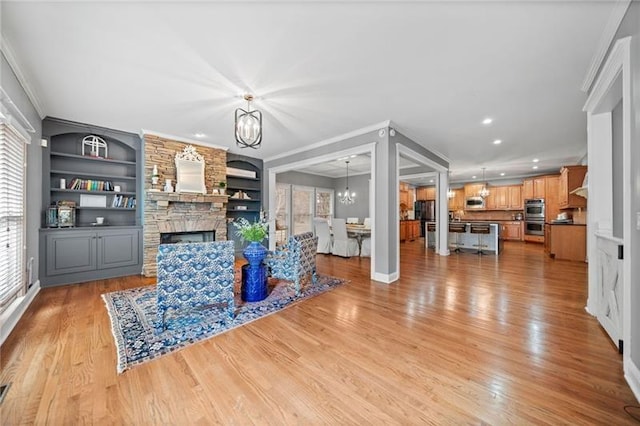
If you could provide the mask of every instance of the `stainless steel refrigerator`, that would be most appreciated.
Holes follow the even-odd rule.
[[[435,222],[436,218],[435,201],[430,200],[428,201],[416,201],[414,205],[415,219],[421,221],[421,237],[425,237],[425,222]]]

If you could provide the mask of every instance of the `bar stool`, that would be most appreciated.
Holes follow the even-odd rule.
[[[436,224],[434,223],[428,223],[426,224],[427,238],[427,242],[429,239],[428,234],[430,233],[435,234],[436,230]],[[435,237],[433,246],[428,244],[429,247],[435,247]]]
[[[471,223],[470,226],[470,233],[478,235],[478,242],[477,246],[478,248],[477,255],[484,255],[484,252],[482,250],[483,247],[487,247],[484,244],[484,234],[490,234],[490,225],[481,223]]]
[[[451,233],[455,233],[456,238],[455,243],[451,246],[455,247],[454,253],[455,252],[461,252],[460,248],[462,245],[460,242],[460,234],[465,233],[466,233],[466,224],[464,223],[449,223],[449,232]]]

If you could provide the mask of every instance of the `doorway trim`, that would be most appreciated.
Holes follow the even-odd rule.
[[[583,111],[587,112],[588,124],[588,164],[590,173],[589,186],[590,206],[597,206],[602,202],[610,204],[590,213],[588,225],[588,238],[587,242],[589,262],[589,295],[586,309],[591,315],[596,315],[600,296],[597,290],[596,233],[607,234],[611,233],[612,207],[610,197],[599,198],[597,193],[606,191],[607,188],[591,193],[592,188],[602,184],[590,178],[595,173],[597,177],[600,170],[611,172],[612,165],[604,165],[596,152],[600,149],[611,149],[611,112],[622,99],[623,180],[623,243],[624,249],[622,291],[622,338],[624,342],[623,365],[625,376],[636,397],[640,398],[640,371],[631,358],[631,335],[631,286],[632,282],[637,281],[638,277],[634,276],[631,260],[639,255],[632,251],[638,244],[633,213],[631,179],[633,167],[639,167],[632,162],[631,147],[631,49],[631,37],[625,37],[616,41],[586,102]]]

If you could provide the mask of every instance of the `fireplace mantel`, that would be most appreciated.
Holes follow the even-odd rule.
[[[147,191],[146,196],[149,201],[156,201],[158,207],[168,207],[169,203],[208,203],[219,204],[215,207],[224,207],[222,206],[228,202],[228,195],[197,194],[195,193],[178,193],[156,192]]]

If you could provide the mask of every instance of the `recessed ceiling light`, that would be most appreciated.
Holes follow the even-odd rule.
[[[349,157],[353,158],[357,157],[357,155],[353,154],[355,155],[352,155]]]
[[[199,133],[195,133],[194,136],[197,138],[204,138],[206,135],[204,133],[198,132]]]
[[[501,171],[500,176],[505,176],[505,174],[506,173],[502,172]]]
[[[538,169],[538,166],[534,166],[531,168],[535,169]]]
[[[430,179],[429,182],[432,183],[435,181],[432,179]]]
[[[498,139],[497,139],[493,141],[493,144],[498,145],[502,143],[502,140]]]
[[[475,174],[473,177],[472,175],[472,179],[476,179],[476,178]]]
[[[539,162],[539,159],[538,158],[534,158],[532,161],[535,163]]]
[[[486,118],[482,121],[482,124],[487,125],[491,124],[493,120],[491,120],[493,119],[488,117]]]

